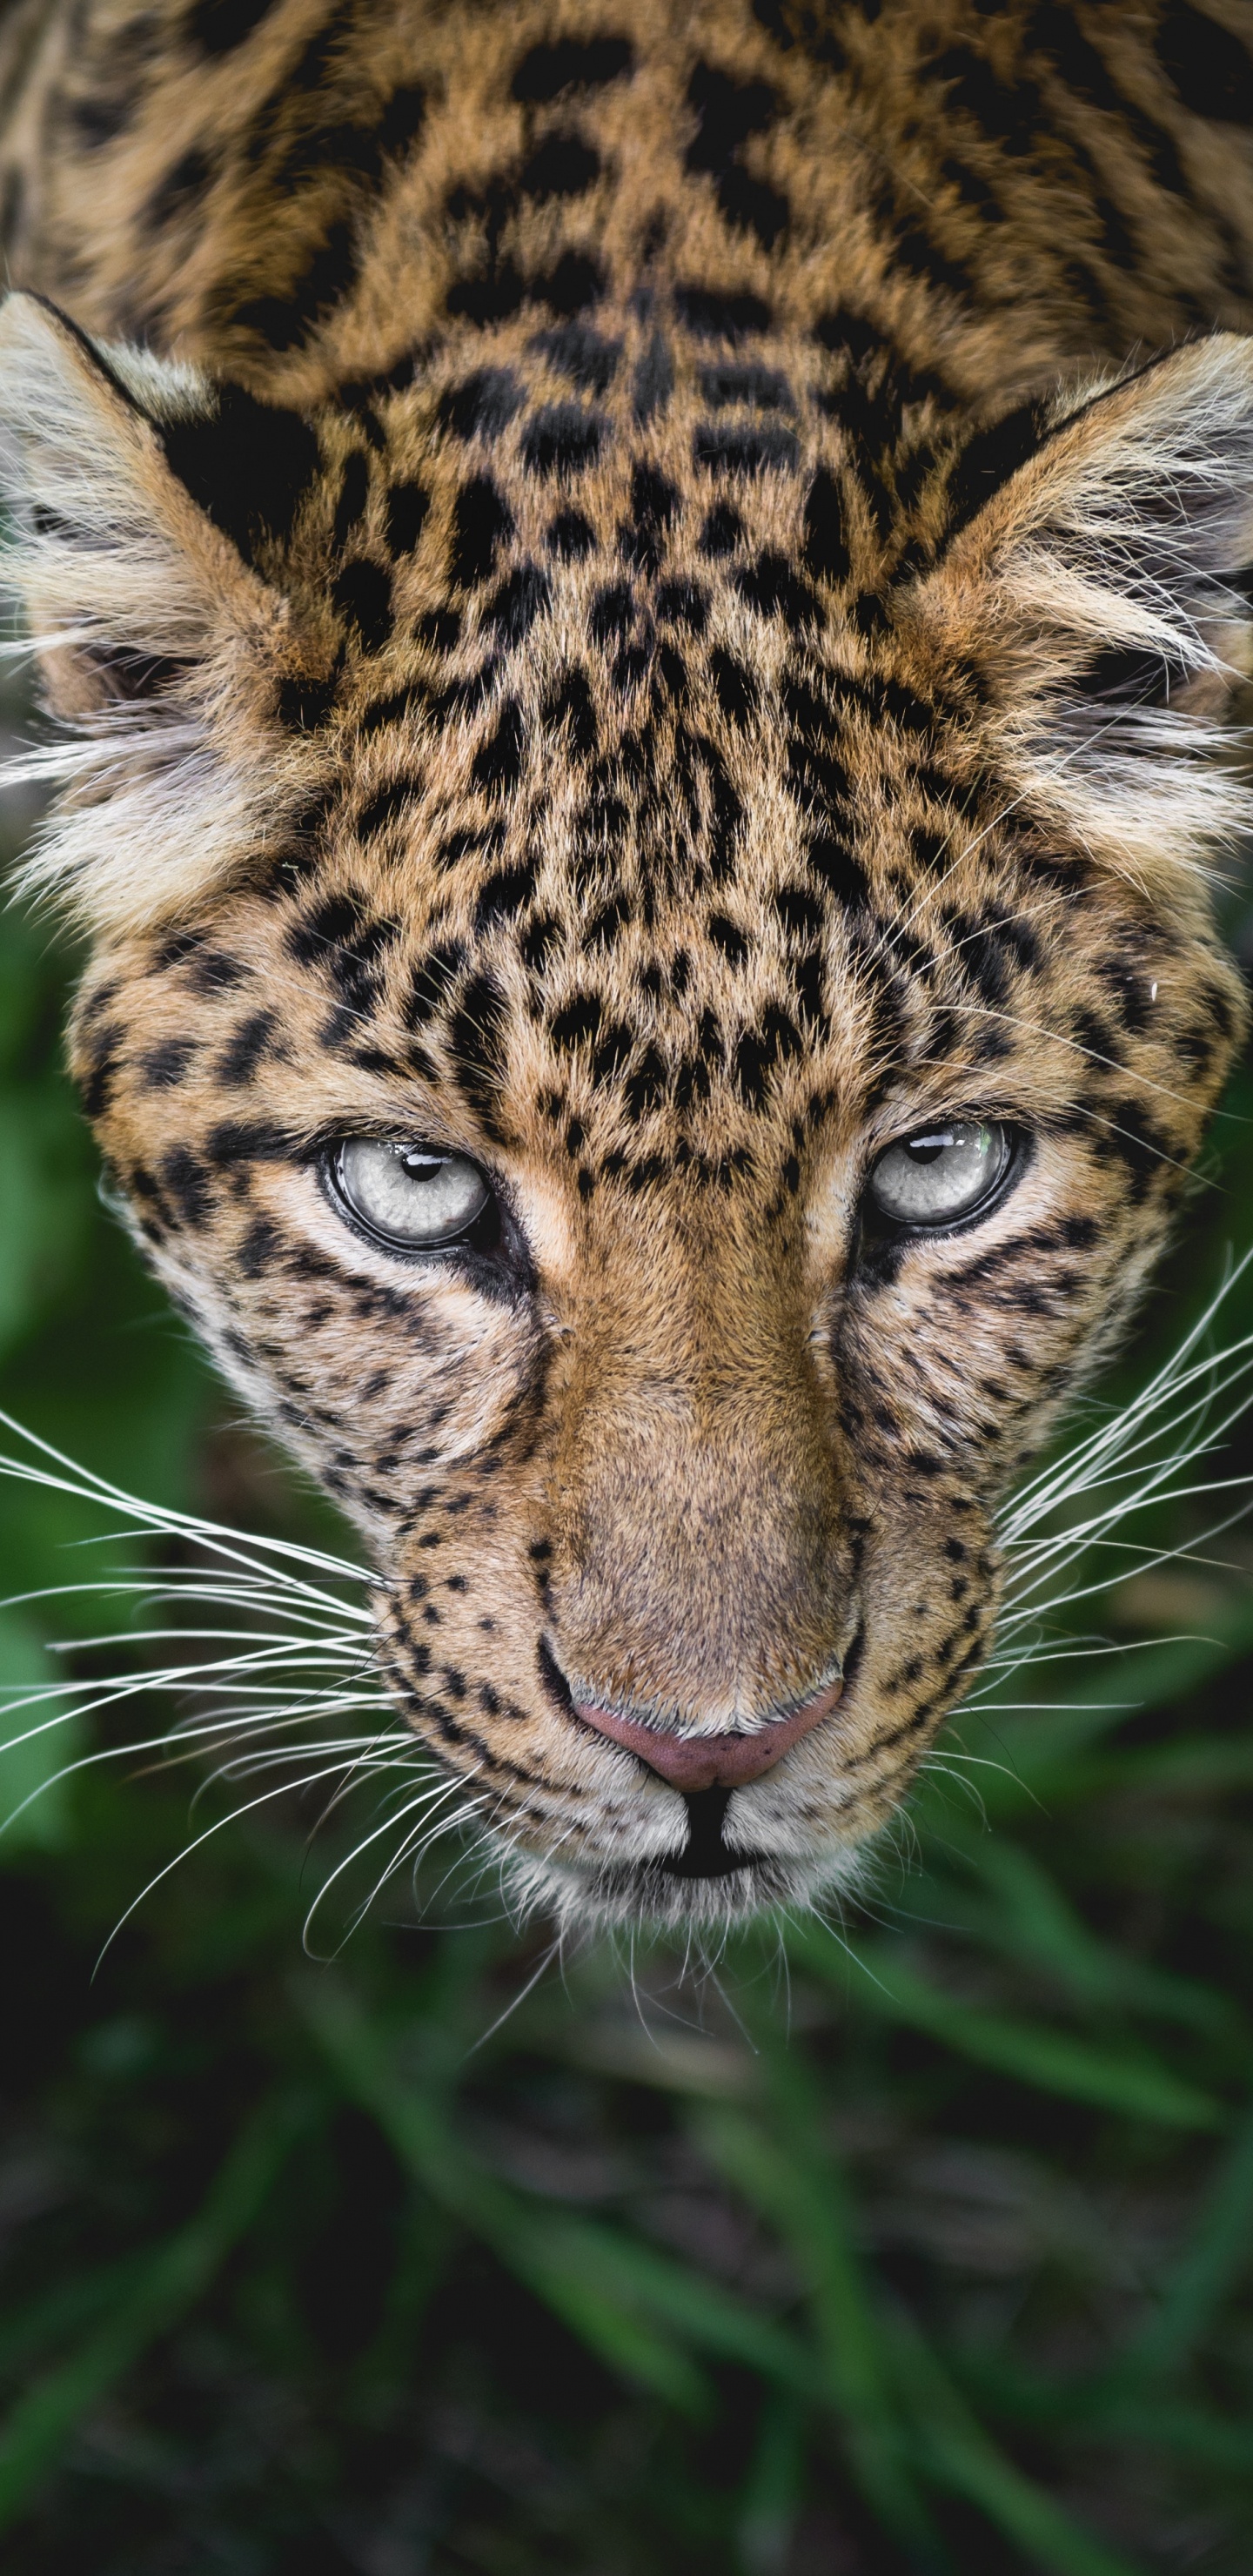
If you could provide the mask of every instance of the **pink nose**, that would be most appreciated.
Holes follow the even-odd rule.
[[[684,1795],[713,1787],[736,1788],[760,1777],[833,1711],[841,1696],[843,1682],[838,1680],[787,1717],[769,1723],[758,1732],[681,1737],[616,1714],[588,1702],[575,1700],[574,1707],[581,1720],[635,1755]]]

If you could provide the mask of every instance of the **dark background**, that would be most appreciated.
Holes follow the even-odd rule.
[[[21,1805],[64,1764],[162,1732],[179,1708],[142,1691],[0,1753],[0,1926],[0,2547],[9,2576],[533,2576],[890,2575],[896,2569],[1246,2571],[1253,2561],[1253,2043],[1253,1741],[1245,1724],[1253,1612],[1249,1533],[1200,1538],[1233,1495],[1158,1508],[1087,1569],[1115,1587],[1052,1621],[1052,1645],[1097,1623],[1125,1653],[1037,1663],[1002,1684],[1003,1710],[964,1716],[842,1927],[769,1927],[701,1967],[659,1950],[602,1947],[541,1975],[548,1935],[504,1921],[494,1884],[432,1855],[415,1896],[403,1871],[353,1928],[371,1873],[349,1864],[300,1941],[309,1902],[382,1811],[377,1782],[320,1827],[326,1789],[272,1801],[168,1863],[272,1780],[195,1792],[200,1773],[138,1752],[78,1769]],[[44,925],[8,913],[0,937],[0,1402],[22,1423],[143,1496],[264,1534],[344,1549],[346,1537],[238,1420],[97,1199],[94,1159],[59,1066],[69,958]],[[0,1668],[12,1736],[33,1723],[29,1694],[212,1650],[135,1640],[169,1618],[126,1592],[77,1592],[0,1610]],[[1107,1401],[1145,1382],[1253,1230],[1253,1079],[1242,1073],[1220,1124],[1186,1234]],[[111,1522],[72,1494],[0,1477],[2,1589],[15,1597],[147,1566],[184,1585],[213,1560],[184,1536],[98,1543]],[[1236,1284],[1211,1341],[1253,1331],[1253,1293]],[[1206,1476],[1253,1471],[1253,1434],[1238,1431]],[[1192,1550],[1145,1572],[1135,1543]]]

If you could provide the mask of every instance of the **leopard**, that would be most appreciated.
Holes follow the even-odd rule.
[[[233,1388],[354,1525],[369,1561],[381,1686],[524,1902],[567,1928],[725,1926],[851,1887],[988,1656],[1003,1586],[1002,1506],[1126,1328],[1180,1209],[1247,1021],[1217,891],[1253,820],[1239,714],[1253,661],[1253,9],[1242,0],[239,0],[6,0],[0,12],[0,403],[11,589],[39,670],[53,798],[21,879],[88,940],[71,1033],[73,1072],[136,1243]]]

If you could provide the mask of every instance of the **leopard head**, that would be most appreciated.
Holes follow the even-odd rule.
[[[1246,793],[1216,736],[1245,652],[1253,350],[1223,334],[1112,382],[1063,389],[977,430],[899,400],[888,466],[868,470],[864,410],[888,401],[874,361],[654,307],[643,294],[605,326],[467,333],[306,418],[135,351],[97,348],[32,298],[12,298],[0,329],[17,581],[37,643],[64,787],[28,873],[91,929],[73,1061],[140,1244],[229,1377],[363,1530],[378,1574],[378,1656],[390,1691],[529,1894],[567,1921],[716,1919],[847,1881],[983,1657],[998,1603],[997,1506],[1137,1297],[1240,1035],[1241,998],[1210,921],[1206,860],[1245,821]]]

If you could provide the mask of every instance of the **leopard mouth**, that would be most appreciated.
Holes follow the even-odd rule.
[[[685,1794],[684,1801],[688,1822],[687,1839],[679,1851],[640,1865],[639,1876],[646,1881],[652,1875],[675,1879],[711,1879],[731,1876],[741,1871],[767,1865],[769,1855],[755,1851],[729,1848],[723,1841],[723,1822],[733,1789],[715,1785]]]

